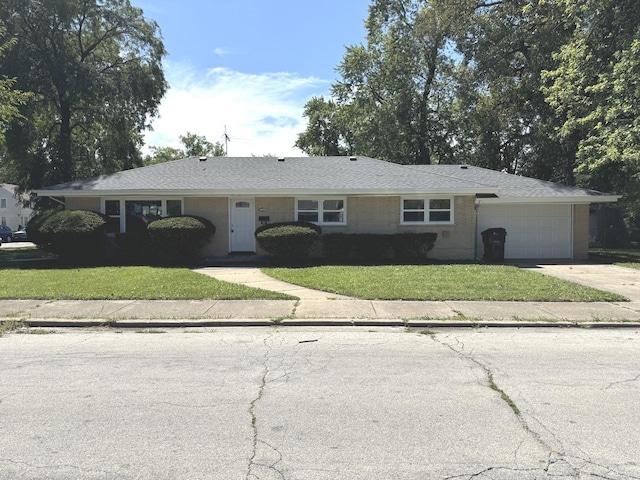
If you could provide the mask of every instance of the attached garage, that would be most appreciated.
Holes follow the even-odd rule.
[[[505,259],[566,259],[573,258],[573,217],[571,204],[479,204],[477,210],[477,229],[476,238],[478,257],[482,257],[484,249],[481,232],[489,228],[501,227],[506,229],[507,235],[505,245]]]

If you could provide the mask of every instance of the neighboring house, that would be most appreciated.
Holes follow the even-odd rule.
[[[59,198],[70,209],[84,209],[104,213],[112,219],[109,228],[112,233],[131,231],[159,216],[190,214],[206,217],[216,225],[217,231],[210,244],[202,253],[208,256],[242,252],[262,253],[256,245],[253,231],[262,224],[296,220],[310,221],[321,225],[323,233],[340,232],[368,233],[437,232],[438,238],[430,257],[442,259],[472,259],[482,257],[483,247],[480,233],[488,227],[504,227],[507,231],[505,258],[586,258],[588,254],[589,204],[604,202],[615,202],[619,197],[474,167],[446,165],[404,166],[365,157],[308,157],[286,158],[260,157],[192,157],[53,186],[35,191],[37,195]]]
[[[29,196],[25,194],[16,198],[15,192],[18,186],[10,184],[0,184],[0,224],[9,226],[13,231],[18,230],[18,227],[25,227],[33,213],[32,209],[24,204],[29,204]]]

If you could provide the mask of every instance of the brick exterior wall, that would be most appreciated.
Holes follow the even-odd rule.
[[[573,206],[573,259],[578,260],[583,260],[588,258],[589,254],[589,205],[577,204]]]
[[[375,197],[362,197],[347,197],[347,224],[343,226],[322,226],[323,233],[375,233],[386,234],[410,232],[434,232],[438,234],[435,247],[429,254],[430,258],[445,260],[473,260],[475,253],[474,237],[475,233],[475,201],[473,196],[457,196],[453,198],[454,224],[433,226],[421,225],[401,225],[401,196]],[[216,227],[216,232],[210,244],[202,250],[202,256],[221,256],[229,254],[229,197],[202,197],[192,198],[186,197],[184,201],[184,213],[204,217],[213,222]],[[295,220],[295,197],[255,197],[255,225],[260,227],[259,217],[269,216],[269,224]],[[581,230],[588,229],[588,206],[577,205],[574,220],[575,224],[574,253],[585,256],[588,254],[588,235]],[[68,197],[66,203],[67,209],[82,209],[100,212],[101,203],[99,198],[80,198]],[[257,254],[266,254],[257,244]]]
[[[454,198],[454,224],[435,226],[401,225],[401,197],[395,195],[389,197],[347,197],[347,224],[343,226],[322,226],[323,233],[376,233],[385,234],[411,232],[436,232],[438,236],[435,247],[429,254],[431,258],[444,259],[474,259],[475,201],[473,196]],[[256,202],[256,226],[261,225],[257,217],[269,215],[269,224],[295,220],[295,199],[291,197],[257,197]],[[259,255],[266,253],[257,246]]]
[[[184,213],[188,215],[196,215],[210,220],[216,227],[216,232],[213,236],[209,245],[203,248],[201,251],[202,256],[220,256],[229,254],[229,206],[227,197],[203,197],[199,198],[184,198]]]

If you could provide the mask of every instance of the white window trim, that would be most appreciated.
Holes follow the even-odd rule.
[[[101,213],[106,216],[106,201],[120,201],[120,233],[126,233],[126,215],[121,214],[127,210],[125,206],[127,201],[161,201],[161,206],[162,212],[167,212],[167,201],[178,200],[181,202],[181,215],[184,215],[185,202],[183,197],[162,197],[146,196],[142,197],[101,197]],[[164,218],[167,215],[163,215]]]
[[[317,225],[336,226],[342,226],[347,225],[347,201],[346,197],[336,196],[325,196],[321,197],[295,197],[295,217],[297,222],[299,211],[298,207],[299,201],[303,201],[305,200],[318,202],[318,222],[310,222]],[[323,222],[323,215],[324,213],[323,202],[327,200],[342,201],[343,203],[343,222]],[[333,212],[337,210],[327,210],[327,212]],[[310,210],[301,210],[305,212]]]
[[[454,225],[454,198],[449,196],[431,196],[427,197],[423,196],[409,196],[405,197],[401,197],[400,204],[400,225]],[[404,206],[404,200],[423,200],[425,206],[423,210],[419,210],[424,212],[424,221],[409,222],[404,220],[405,211]],[[433,212],[442,211],[450,211],[450,220],[446,221],[430,222],[429,220],[430,207],[429,209],[430,200],[450,200],[450,209],[446,210],[440,209],[434,209]],[[406,210],[409,211],[420,211],[418,210]]]

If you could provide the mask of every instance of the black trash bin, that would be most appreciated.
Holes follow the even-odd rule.
[[[488,262],[504,262],[504,251],[507,232],[504,228],[490,228],[482,232],[482,236],[484,248],[484,254],[483,259]]]

